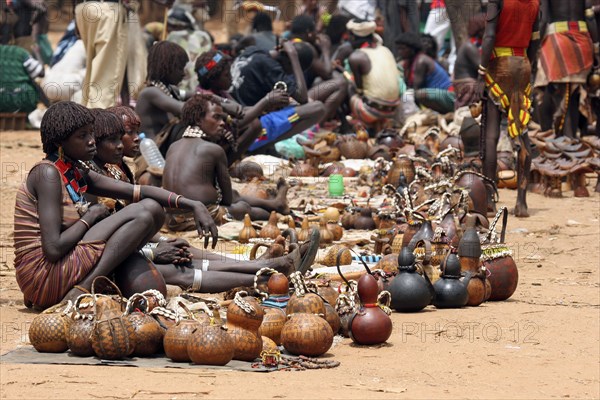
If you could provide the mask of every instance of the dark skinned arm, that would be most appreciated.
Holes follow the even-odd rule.
[[[314,60],[311,67],[314,73],[320,77],[325,80],[331,79],[333,70],[331,59],[331,42],[329,38],[325,35],[319,35],[319,39],[321,52],[321,57],[318,56],[318,52],[313,48],[313,52]]]
[[[586,21],[589,33],[591,37],[594,44],[594,56],[596,65],[600,64],[599,54],[598,53],[598,48],[599,50],[598,44],[600,40],[600,34],[598,31],[597,24],[596,20],[598,11],[594,11],[593,5],[591,1],[587,0],[586,3],[586,14],[588,9],[591,9],[594,14],[590,16],[586,16]]]
[[[28,188],[37,199],[42,248],[44,256],[51,262],[55,262],[59,260],[72,250],[83,237],[88,229],[84,223],[76,222],[64,231],[60,231],[62,220],[62,179],[56,168],[50,165],[40,165],[31,172],[27,180]],[[90,207],[88,211],[81,219],[91,225],[108,215],[108,209],[102,205],[95,205]]]
[[[184,102],[175,99],[163,93],[160,89],[154,87],[150,87],[146,89],[148,91],[147,95],[150,102],[153,106],[164,111],[172,114],[176,116],[180,116],[182,108],[183,108]]]
[[[303,71],[301,67],[296,49],[291,41],[287,41],[283,43],[283,49],[286,53],[288,57],[292,67],[293,72],[296,82],[296,92],[291,96],[301,104],[306,104],[308,101],[308,93]]]
[[[403,31],[406,32],[410,32],[411,28],[409,20],[408,9],[406,6],[399,6],[399,20]],[[395,1],[393,0],[386,0],[389,1]]]
[[[362,77],[370,72],[371,67],[369,59],[364,52],[356,51],[350,55],[349,60],[350,67],[352,72],[354,76],[354,82],[357,89],[362,90],[363,88],[363,81]]]
[[[475,46],[471,45],[464,47],[464,51],[463,54],[467,60],[470,65],[474,66],[476,70],[478,66],[481,62],[481,58],[480,54],[478,50]]]
[[[487,68],[489,62],[494,48],[496,37],[496,31],[499,14],[498,10],[498,6],[496,2],[489,2],[487,12],[487,21],[483,38],[482,42],[481,65],[485,68]]]
[[[222,205],[226,206],[230,206],[232,203],[233,195],[233,191],[231,182],[231,178],[228,170],[228,166],[227,157],[224,150],[219,146],[215,144],[216,148],[214,153],[213,153],[211,148],[211,154],[215,154],[214,158],[215,172],[215,177],[221,191],[222,199]]]
[[[546,33],[547,27],[550,21],[550,9],[548,0],[541,0],[540,5],[540,21],[539,26],[540,36],[542,39],[544,38]]]
[[[416,65],[413,78],[413,87],[415,90],[423,88],[427,74],[435,67],[433,64],[433,60],[427,57],[421,56],[416,56],[419,57]]]
[[[134,185],[122,181],[118,181],[96,173],[90,170],[87,176],[88,190],[91,194],[99,196],[121,199],[132,201],[133,195]],[[202,202],[191,200],[184,197],[180,197],[177,203],[179,209],[184,209],[194,211],[198,233],[205,236],[205,247],[208,247],[209,236],[212,236],[213,242],[212,248],[216,247],[218,236],[218,230],[208,211]],[[157,187],[142,185],[140,193],[140,199],[149,198],[158,202],[161,206],[166,207],[174,208],[177,195],[169,191]]]
[[[534,40],[532,36],[532,38],[529,45],[527,51],[527,55],[532,67],[532,80],[534,80],[536,75],[537,69],[537,58],[538,52],[540,45],[540,39],[536,37]],[[540,26],[540,18],[539,13],[533,26],[532,33],[539,32]]]

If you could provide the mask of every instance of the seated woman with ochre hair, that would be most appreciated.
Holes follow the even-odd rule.
[[[17,194],[15,209],[14,238],[16,279],[23,294],[25,305],[47,308],[63,300],[72,300],[90,289],[93,279],[98,276],[119,275],[129,290],[135,292],[153,288],[166,292],[165,282],[152,264],[137,251],[160,229],[164,221],[164,207],[192,210],[200,234],[205,236],[205,247],[211,236],[216,247],[218,233],[217,228],[204,205],[160,188],[134,185],[109,178],[81,166],[80,161],[89,161],[96,155],[96,144],[93,132],[94,116],[90,110],[73,102],[59,102],[49,108],[41,121],[41,140],[46,157],[32,168]],[[89,205],[85,197],[86,192],[99,196],[123,199],[133,203],[111,215],[104,204]]]

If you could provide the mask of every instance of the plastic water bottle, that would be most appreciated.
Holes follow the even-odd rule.
[[[151,139],[146,137],[144,133],[140,133],[139,136],[141,140],[140,143],[140,149],[141,153],[149,167],[157,169],[163,169],[165,165],[165,160],[157,146],[155,142]]]

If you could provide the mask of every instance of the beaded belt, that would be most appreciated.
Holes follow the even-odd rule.
[[[501,47],[495,47],[492,54],[492,58],[512,56],[525,57],[526,55],[526,48],[521,48]]]
[[[573,32],[579,31],[580,32],[588,32],[587,24],[583,21],[558,21],[560,22],[555,22],[548,25],[547,32],[548,34],[568,32],[570,31]]]

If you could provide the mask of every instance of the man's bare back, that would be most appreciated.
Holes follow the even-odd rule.
[[[183,138],[171,146],[167,152],[166,163],[163,176],[163,188],[182,194],[186,197],[203,202],[206,205],[217,203],[219,196],[215,186],[218,174],[221,188],[224,193],[221,205],[231,205],[231,195],[227,196],[227,192],[231,193],[231,181],[226,167],[227,163],[224,150],[218,145],[199,138]],[[225,164],[225,174],[221,171]]]
[[[548,15],[544,19],[549,23],[561,21],[583,21],[584,19],[585,1],[581,0],[542,0],[542,12],[547,9]]]

